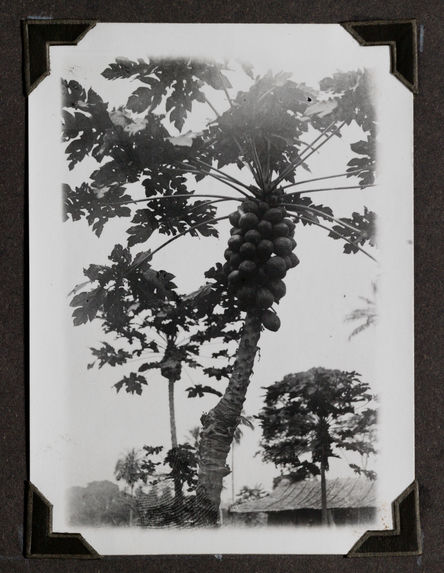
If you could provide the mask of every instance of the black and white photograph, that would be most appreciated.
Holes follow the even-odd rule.
[[[30,480],[53,504],[53,531],[78,532],[100,554],[345,554],[369,530],[392,529],[391,503],[414,479],[413,300],[413,93],[391,73],[389,46],[362,46],[340,24],[97,24],[76,45],[50,47],[51,72],[29,96],[30,380]]]

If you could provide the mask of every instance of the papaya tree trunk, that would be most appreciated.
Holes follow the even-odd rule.
[[[326,478],[326,464],[324,459],[322,459],[320,465],[321,490],[321,505],[322,525],[328,525],[327,495]]]
[[[173,377],[168,378],[168,388],[169,410],[170,427],[171,441],[171,445],[174,450],[178,445],[176,424],[174,392],[176,379]],[[183,497],[182,485],[176,474],[173,478],[174,488],[175,498],[174,496],[175,503],[180,505],[182,503]]]
[[[169,410],[170,428],[171,442],[172,448],[176,448],[178,444],[177,439],[176,419],[175,412],[174,389],[175,380],[173,378],[169,378],[168,383],[168,390]]]
[[[199,514],[198,518],[202,523],[216,525],[218,520],[220,501],[224,477],[230,473],[226,462],[234,436],[235,431],[239,423],[241,414],[252,372],[261,330],[261,323],[257,313],[249,312],[246,317],[241,336],[236,358],[230,380],[224,394],[218,403],[208,414],[204,414],[201,419],[202,426],[199,451],[199,462],[197,495],[199,506]]]
[[[233,441],[231,449],[231,476],[232,496],[232,502],[234,505],[235,501],[235,485],[234,464],[234,458],[235,442]]]
[[[133,524],[133,510],[132,505],[130,506],[129,515],[129,526],[131,527]],[[131,484],[130,488],[131,504],[133,503],[133,496],[134,486],[135,485]]]

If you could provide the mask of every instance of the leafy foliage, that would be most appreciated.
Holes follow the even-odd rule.
[[[261,499],[267,496],[267,492],[263,489],[261,484],[256,484],[254,487],[244,486],[241,488],[237,495],[236,504],[240,504],[245,502],[250,501]]]
[[[138,62],[119,57],[114,63],[109,65],[102,74],[106,78],[111,80],[122,79],[132,79],[138,80],[144,84],[136,89],[128,100],[126,108],[139,114],[147,110],[153,112],[164,100],[169,121],[180,131],[181,130],[194,102],[205,102],[205,94],[202,88],[205,84],[216,90],[220,90],[231,85],[227,77],[222,72],[224,66],[210,62],[199,62],[188,59],[176,59],[172,60],[152,58],[147,62],[139,58]]]
[[[141,463],[141,467],[143,471],[145,483],[150,482],[152,486],[158,483],[161,475],[174,481],[181,490],[186,484],[188,493],[194,491],[197,483],[197,451],[195,447],[188,443],[183,443],[169,449],[161,459],[160,455],[164,450],[163,446],[151,446],[145,445],[143,448],[144,452],[144,456]],[[170,469],[168,473],[164,473],[166,469]]]
[[[345,228],[339,225],[334,225],[332,228],[334,232],[329,235],[333,238],[338,239],[340,234],[344,237],[348,238],[350,242],[348,242],[343,246],[344,253],[354,253],[358,252],[358,244],[364,245],[367,241],[372,246],[376,246],[376,213],[369,211],[365,206],[363,215],[353,211],[351,218],[342,218],[341,221],[347,224]]]
[[[372,407],[363,408],[373,400],[369,385],[361,381],[359,373],[319,368],[313,368],[307,371],[288,375],[282,380],[268,387],[265,398],[265,406],[258,416],[262,429],[263,460],[272,462],[280,467],[295,479],[319,474],[321,461],[328,470],[328,458],[338,457],[341,450],[353,451],[365,456],[375,453],[374,444],[374,429],[376,422],[376,412]],[[357,471],[356,464],[350,464],[351,469]],[[360,468],[359,472],[366,473],[365,468]]]
[[[193,386],[186,389],[189,398],[199,397],[203,397],[206,393],[210,393],[214,394],[218,396],[223,396],[220,392],[213,388],[209,386],[204,386],[200,384],[197,384]]]
[[[136,483],[140,480],[145,481],[145,475],[142,470],[140,457],[138,453],[134,448],[127,452],[124,458],[121,458],[117,461],[114,472],[117,481],[123,480],[130,487],[131,491]]]
[[[98,235],[112,216],[132,217],[128,240],[129,246],[148,241],[154,231],[172,235],[188,232],[195,236],[218,236],[213,221],[216,210],[211,201],[196,201],[187,174],[199,181],[209,176],[232,185],[234,181],[213,170],[232,164],[241,169],[247,166],[255,178],[255,185],[247,187],[252,195],[259,195],[261,187],[269,187],[274,173],[277,177],[272,186],[281,181],[295,182],[295,169],[299,166],[308,169],[306,161],[312,151],[303,139],[313,129],[320,131],[320,145],[334,135],[339,136],[341,127],[355,122],[362,130],[364,137],[351,145],[352,157],[346,167],[346,175],[359,177],[361,188],[374,183],[376,115],[371,101],[372,91],[370,74],[364,70],[336,73],[320,82],[320,91],[295,82],[284,72],[255,77],[250,67],[242,67],[252,81],[249,89],[230,96],[227,91],[232,88],[223,64],[182,59],[155,59],[134,61],[119,58],[102,73],[109,80],[135,80],[139,84],[124,107],[111,110],[93,90],[86,90],[75,81],[63,81],[65,118],[64,137],[69,143],[67,151],[72,167],[89,154],[103,165],[91,173],[91,181],[73,190],[66,186],[65,214],[75,220],[85,217]],[[199,133],[181,131],[194,103],[213,105],[209,100],[211,90],[225,91],[229,105],[227,110],[217,113],[216,119]],[[146,204],[132,203],[126,191],[126,184],[137,182],[145,189]],[[350,221],[359,225],[361,246],[368,240],[364,236],[373,224],[366,212]],[[356,241],[341,223],[331,236]],[[305,224],[318,222],[314,213],[305,211],[301,220]],[[174,125],[179,131],[179,136],[171,135],[167,125]],[[345,252],[352,253],[359,251],[347,242]],[[167,112],[166,116],[158,111],[163,104]],[[74,154],[70,146],[81,151]]]
[[[118,348],[106,341],[102,342],[102,347],[90,349],[95,359],[88,367],[123,366],[133,359],[146,358],[138,367],[137,371],[126,374],[114,386],[118,393],[123,388],[127,393],[141,395],[148,382],[145,373],[158,368],[166,379],[176,381],[180,380],[183,364],[192,368],[200,367],[198,359],[200,345],[219,337],[225,340],[227,336],[237,337],[237,329],[227,334],[225,322],[218,319],[221,315],[214,311],[216,306],[220,302],[216,284],[209,283],[191,294],[179,295],[173,282],[174,276],[166,271],[156,271],[151,266],[149,253],[140,253],[133,257],[129,250],[117,244],[109,258],[111,265],[92,264],[83,271],[89,281],[81,285],[82,292],[75,294],[70,303],[74,307],[73,318],[75,325],[83,324],[96,318],[101,319],[104,331],[121,341],[124,347]],[[221,349],[219,358],[225,360],[227,365],[219,367],[201,367],[206,375],[220,380],[229,375],[231,357],[226,349]],[[207,385],[198,384],[187,389],[188,397],[202,397],[209,392],[221,397],[220,392]],[[238,313],[234,309],[231,313],[233,322],[238,319]],[[200,322],[203,315],[207,319]]]

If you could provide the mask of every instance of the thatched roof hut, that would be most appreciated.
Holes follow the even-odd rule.
[[[296,482],[284,477],[269,495],[263,498],[233,505],[230,509],[230,513],[240,516],[260,513],[268,515],[268,524],[319,525],[321,521],[321,485],[320,480],[315,478]],[[376,487],[375,482],[362,477],[350,478],[335,478],[327,481],[327,504],[330,522],[338,525],[345,524],[370,522],[374,517],[376,509]]]

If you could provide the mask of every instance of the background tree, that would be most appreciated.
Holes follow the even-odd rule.
[[[133,259],[130,251],[117,244],[109,258],[111,262],[109,266],[93,264],[84,270],[84,274],[89,280],[90,290],[76,294],[77,288],[85,288],[85,282],[74,288],[71,304],[75,309],[73,315],[75,325],[85,324],[95,312],[95,318],[101,321],[104,332],[113,344],[104,340],[99,348],[90,348],[95,359],[87,368],[108,366],[121,367],[127,364],[138,364],[137,369],[126,374],[113,385],[118,393],[123,387],[127,393],[141,395],[144,387],[148,385],[147,373],[152,370],[159,370],[168,383],[168,398],[171,447],[179,452],[178,445],[174,392],[176,383],[181,379],[183,367],[201,368],[206,375],[220,380],[230,374],[230,356],[226,347],[212,354],[212,366],[204,366],[199,360],[199,351],[205,343],[220,338],[222,345],[238,336],[235,323],[238,318],[236,311],[231,312],[230,322],[218,320],[219,314],[205,310],[214,297],[210,287],[203,287],[188,295],[181,295],[177,293],[172,274],[162,270],[157,272],[147,265],[138,266],[138,255]],[[201,397],[209,393],[221,396],[220,392],[209,385],[196,384],[185,388],[190,398]],[[178,486],[177,496],[181,496],[182,488]],[[115,340],[121,348],[116,348]]]
[[[106,480],[89,482],[86,487],[71,487],[68,491],[68,502],[69,520],[72,525],[99,526],[120,526],[128,523],[128,502],[127,495],[119,490],[118,485]]]
[[[373,399],[368,383],[361,381],[359,373],[321,368],[313,368],[307,371],[289,375],[267,388],[264,408],[258,416],[262,429],[263,437],[261,443],[264,460],[272,462],[295,479],[300,479],[310,475],[320,475],[321,485],[322,521],[327,524],[327,498],[326,477],[330,457],[338,457],[343,450],[356,452],[365,456],[376,453],[374,446],[376,410],[368,406]],[[349,464],[354,471],[375,480],[375,473],[355,464]]]
[[[134,495],[134,488],[137,482],[141,480],[145,480],[145,475],[142,469],[140,454],[133,448],[122,458],[117,461],[114,472],[117,481],[123,480],[129,488],[130,501],[129,524],[131,527],[133,523],[133,507],[132,503]]]
[[[237,495],[236,503],[239,504],[249,501],[261,499],[267,496],[267,492],[263,489],[261,484],[257,484],[253,487],[243,486]]]
[[[349,217],[336,217],[330,207],[312,202],[310,194],[338,189],[361,189],[374,184],[375,146],[375,120],[370,95],[370,79],[366,70],[338,73],[321,81],[317,90],[295,82],[288,73],[254,75],[251,66],[179,59],[170,60],[154,59],[132,61],[119,57],[102,74],[111,81],[134,81],[139,84],[124,106],[112,110],[91,88],[87,91],[76,82],[64,82],[64,137],[68,144],[66,151],[71,168],[88,156],[95,158],[99,165],[79,188],[65,187],[65,215],[73,220],[86,219],[98,236],[106,222],[115,217],[132,217],[128,230],[128,247],[147,242],[155,231],[172,236],[157,248],[137,254],[131,269],[152,270],[151,263],[158,252],[183,235],[218,236],[216,223],[229,218],[232,227],[224,264],[218,263],[205,274],[213,288],[210,314],[218,302],[224,309],[220,320],[228,319],[233,311],[245,313],[235,362],[225,393],[215,407],[203,416],[200,445],[198,494],[206,508],[201,514],[212,523],[217,521],[223,478],[228,472],[226,461],[240,417],[252,371],[262,327],[276,331],[281,323],[273,307],[285,294],[284,275],[300,262],[293,251],[295,226],[317,226],[327,231],[331,238],[343,240],[345,253],[363,252],[374,258],[362,247],[367,243],[374,245],[375,214],[366,209]],[[361,129],[362,139],[351,144],[349,161],[333,175],[296,180],[297,168],[309,169],[306,161],[353,122]],[[208,105],[215,118],[199,131],[185,131],[186,122],[198,105]],[[88,319],[92,320],[103,305],[103,296],[90,291],[75,302],[78,308],[87,308]],[[202,179],[210,179],[228,187],[230,194],[198,193],[194,190]],[[354,176],[354,184],[304,189],[305,183]],[[228,77],[237,66],[249,77],[247,90],[234,89]],[[215,216],[219,207],[230,202],[239,203],[238,209],[230,215]],[[217,92],[225,94],[224,109],[217,109],[210,99]],[[146,193],[144,197],[132,186],[130,195],[127,186],[135,183]],[[237,178],[224,169],[229,166],[240,171]]]

